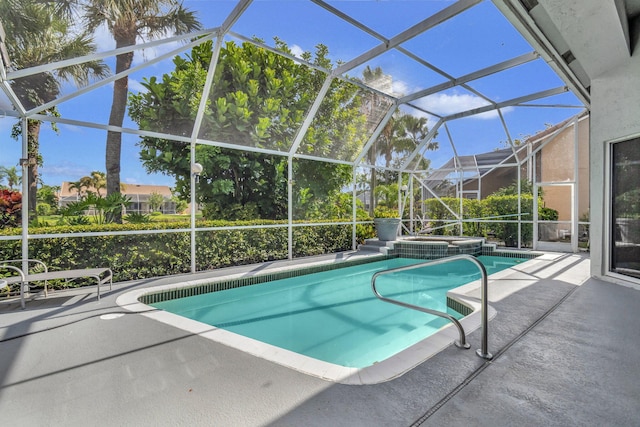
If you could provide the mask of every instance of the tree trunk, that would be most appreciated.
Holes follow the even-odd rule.
[[[374,211],[376,203],[375,190],[377,185],[376,170],[377,169],[373,168],[372,167],[371,172],[370,192],[369,199],[369,213],[372,218],[374,215]]]
[[[376,166],[377,144],[377,140],[370,148],[367,154],[370,162],[373,167],[370,169],[371,173],[370,185],[369,204],[369,213],[372,218],[374,216],[374,212],[376,201],[375,192],[375,188],[377,184],[376,173],[375,164]]]
[[[105,159],[107,188],[107,196],[120,192],[121,148],[122,138],[121,132],[113,131],[108,131],[107,135]],[[126,76],[114,81],[113,97],[109,121],[110,126],[122,127],[126,108],[128,92],[128,77]],[[133,57],[133,52],[130,52],[116,56],[116,74],[129,69],[131,65]],[[135,38],[132,43],[130,40],[120,41],[116,40],[116,48],[130,45],[135,43]],[[122,212],[114,212],[112,220],[117,223],[122,223]]]
[[[28,120],[27,129],[27,138],[28,143],[27,147],[28,171],[27,177],[28,181],[28,203],[27,203],[29,218],[29,222],[37,221],[37,189],[39,172],[38,171],[39,141],[39,134],[41,126],[41,122],[36,120]]]

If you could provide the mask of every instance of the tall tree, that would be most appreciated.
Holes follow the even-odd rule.
[[[410,114],[403,114],[400,118],[402,136],[397,140],[396,150],[400,156],[397,160],[404,160],[401,155],[409,155],[414,151],[429,133],[428,124],[428,119],[425,117],[414,116]],[[436,151],[439,147],[439,143],[432,139],[426,144],[425,149],[431,151]],[[420,157],[422,164],[425,169],[429,167],[430,160],[424,157]]]
[[[105,24],[116,42],[116,49],[134,45],[140,40],[149,40],[172,33],[183,34],[202,28],[194,13],[185,9],[179,0],[58,0],[59,3],[80,11],[87,29],[93,31]],[[116,131],[108,131],[107,135],[105,160],[107,184],[107,195],[120,192],[121,145],[122,139],[121,133]],[[127,104],[128,88],[128,77],[126,76],[114,81],[113,97],[109,119],[109,126],[122,127]],[[115,69],[116,74],[126,71],[131,67],[134,51],[117,55]],[[114,220],[121,223],[121,216]]]
[[[34,0],[24,0],[19,2],[5,0],[0,2],[0,16],[10,16],[9,20],[3,20],[7,36],[6,44],[12,68],[23,69],[71,58],[87,55],[95,51],[92,39],[88,33],[83,32],[77,33],[72,30],[73,24],[60,13],[56,4]],[[105,77],[108,73],[108,68],[100,61],[89,61],[84,63],[68,66],[49,72],[38,73],[11,81],[12,88],[27,111],[56,99],[59,96],[63,82],[73,81],[77,86],[85,86],[92,77]],[[41,122],[30,118],[27,122],[28,160],[28,180],[29,190],[28,207],[30,219],[37,219],[36,205],[37,201],[37,187],[39,180],[38,167],[42,165],[42,159],[39,150],[39,138]],[[12,134],[16,139],[23,131],[21,121],[12,129]],[[58,115],[56,108],[52,107],[41,113],[54,116]]]
[[[425,117],[419,117],[408,114],[406,114],[402,117],[404,129],[405,129],[407,146],[403,147],[408,151],[413,151],[424,139],[428,134],[429,130],[427,124],[429,120]],[[439,149],[439,143],[432,140],[427,143],[426,149],[431,151]]]
[[[282,219],[287,217],[287,158],[241,150],[242,146],[258,147],[286,152],[293,142],[305,116],[326,79],[326,74],[247,42],[239,45],[229,41],[221,50],[212,88],[205,113],[200,138],[237,144],[238,150],[202,145],[196,147],[196,160],[204,166],[197,189],[200,201],[207,203],[209,217]],[[202,87],[212,54],[212,43],[207,41],[193,49],[187,58],[175,57],[175,71],[164,75],[161,81],[153,77],[145,81],[146,92],[130,96],[130,112],[132,119],[145,129],[151,128],[171,134],[180,134],[186,129],[192,129],[201,97]],[[365,119],[361,111],[357,87],[337,81],[332,84],[320,109],[299,149],[306,153],[324,152],[331,156],[347,156],[361,148],[366,136],[363,130]],[[351,178],[351,168],[347,165],[298,159],[293,162],[296,194],[310,206],[326,203]],[[162,172],[176,177],[176,193],[189,195],[189,147],[184,144],[145,136],[140,142],[142,160],[149,171]],[[314,57],[306,55],[307,60],[330,69],[326,46],[318,46]],[[281,41],[276,41],[277,47],[284,52],[288,49]],[[296,212],[296,217],[306,216],[306,211]]]
[[[382,84],[385,76],[381,67],[377,67],[373,69],[369,66],[364,69],[362,78],[364,83],[372,87],[382,89]],[[363,98],[363,111],[368,118],[372,118],[374,110],[382,103],[381,97],[377,92],[371,92]],[[375,189],[377,185],[377,173],[375,168],[371,168],[369,191],[369,213],[372,217],[376,202]],[[367,157],[370,165],[375,166],[380,152],[378,144],[378,140],[376,140],[367,153]],[[379,124],[377,121],[368,120],[368,127],[369,133],[372,133]],[[392,117],[381,133],[382,134],[389,131],[393,126],[394,119]]]

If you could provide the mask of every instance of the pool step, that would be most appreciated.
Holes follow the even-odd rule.
[[[428,336],[434,333],[442,327],[447,324],[447,320],[422,313],[417,316],[423,316],[428,321],[424,322],[417,321],[421,317],[416,317],[416,323],[411,324],[405,323],[392,327],[393,322],[392,319],[388,319],[387,331],[377,336],[371,337],[367,342],[366,348],[370,350],[364,353],[362,348],[356,348],[341,355],[342,361],[350,366],[360,366],[379,362],[424,339]],[[405,331],[399,334],[397,330],[399,328]],[[436,317],[431,320],[428,317]]]
[[[385,254],[387,254],[390,249],[393,249],[393,241],[381,241],[376,238],[372,239],[366,239],[364,244],[358,245],[358,250],[362,251],[375,252],[379,252]]]

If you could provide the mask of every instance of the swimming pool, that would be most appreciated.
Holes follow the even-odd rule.
[[[260,284],[153,303],[153,307],[310,357],[346,367],[361,368],[378,363],[420,341],[449,323],[446,319],[379,301],[373,294],[370,286],[372,275],[378,271],[419,263],[424,260],[401,258],[393,258],[345,268],[267,282]],[[464,315],[447,307],[447,291],[480,278],[478,268],[468,261],[460,260],[444,265],[428,266],[380,277],[377,289],[384,295],[409,303],[448,313],[459,320]],[[490,274],[520,263],[521,259],[479,256]]]
[[[340,256],[340,261],[332,261],[310,259],[291,263],[286,262],[255,266],[251,268],[236,268],[210,272],[205,278],[186,280],[176,283],[131,290],[117,297],[117,304],[126,309],[207,339],[295,370],[330,381],[345,384],[374,384],[386,381],[401,375],[449,346],[460,337],[454,325],[442,327],[430,336],[387,358],[362,368],[344,366],[301,354],[276,345],[270,344],[192,319],[163,310],[153,308],[151,304],[176,298],[251,285],[247,288],[261,289],[258,284],[268,280],[302,276],[308,279],[307,273],[330,270],[335,270],[333,274],[345,276],[345,266],[368,263],[385,259],[378,255],[356,253]],[[449,305],[467,309],[472,308],[472,313],[459,320],[468,335],[480,326],[479,293],[480,280],[474,280],[473,264],[468,261],[469,267],[456,267],[454,272],[447,272],[446,276],[463,275],[469,283],[448,292]],[[490,277],[490,283],[516,273],[510,266],[521,263],[515,270],[526,268],[529,263],[537,263],[535,259],[541,253],[524,253],[508,251],[489,251],[506,256],[482,257],[490,273],[504,269]],[[379,290],[387,296],[395,292],[403,294],[402,298],[411,298],[405,288],[402,292],[390,290],[390,283],[379,282]],[[496,315],[496,311],[489,305],[488,309],[489,319]],[[435,326],[423,318],[421,327]],[[248,322],[255,325],[265,316],[256,316],[256,322]],[[419,290],[419,284],[414,280],[411,285]],[[359,324],[371,329],[361,318]],[[414,259],[407,262],[422,262],[423,260]],[[425,296],[417,293],[413,297],[418,298]],[[339,312],[335,312],[334,317],[342,316]],[[368,283],[368,293],[372,291]]]

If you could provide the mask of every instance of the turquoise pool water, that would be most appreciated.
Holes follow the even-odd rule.
[[[373,294],[370,285],[372,275],[377,271],[423,262],[416,259],[396,258],[323,272],[152,304],[154,307],[324,361],[348,367],[362,368],[383,360],[426,338],[449,322],[445,319],[380,301]],[[418,268],[414,270],[382,276],[375,282],[382,295],[448,313],[459,319],[462,315],[446,307],[446,291],[480,278],[477,267],[469,261],[459,260],[448,264]],[[491,256],[479,256],[489,275],[526,260]]]

